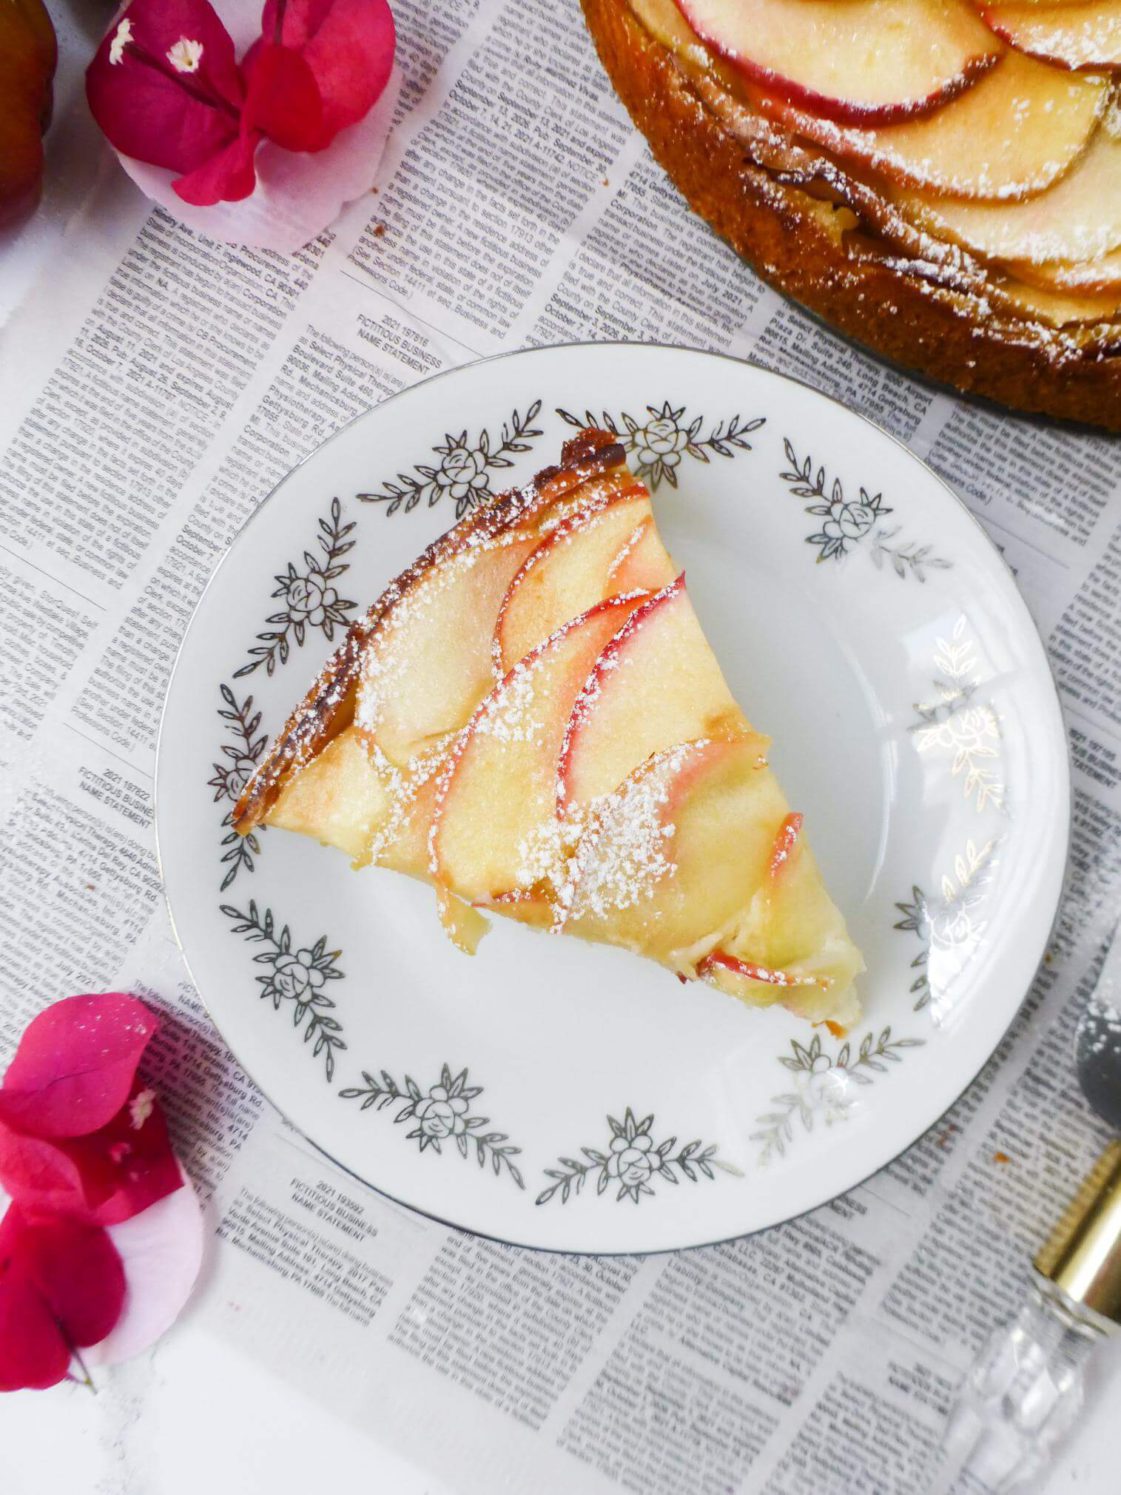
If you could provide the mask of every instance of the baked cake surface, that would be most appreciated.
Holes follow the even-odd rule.
[[[1114,70],[1121,61],[1121,26],[1110,1],[977,7],[968,0],[581,0],[604,67],[655,155],[693,207],[769,281],[858,341],[906,367],[1016,408],[1117,428],[1121,425],[1121,134]]]

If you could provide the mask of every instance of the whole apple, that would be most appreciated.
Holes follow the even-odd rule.
[[[30,213],[39,202],[44,164],[42,136],[50,121],[52,102],[52,86],[57,60],[57,45],[53,25],[41,0],[0,0],[0,228],[12,225]]]

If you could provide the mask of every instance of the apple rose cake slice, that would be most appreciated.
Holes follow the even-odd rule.
[[[473,952],[491,911],[549,931],[618,945],[658,961],[683,979],[702,979],[751,1006],[779,1002],[812,1020],[853,1021],[859,1010],[853,980],[864,966],[766,758],[768,740],[753,729],[731,694],[655,525],[648,490],[631,475],[613,435],[590,428],[564,446],[561,465],[474,510],[397,578],[346,638],[283,729],[235,808],[235,825],[243,835],[262,824],[297,831],[344,850],[356,867],[377,863],[433,883],[445,928],[460,947]]]

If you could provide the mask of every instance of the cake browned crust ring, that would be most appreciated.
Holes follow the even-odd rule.
[[[693,207],[768,281],[853,338],[906,368],[1018,409],[1121,429],[1121,120],[1114,71],[1121,62],[1121,11],[1112,3],[972,5],[967,0],[581,0],[600,57],[623,102],[658,160]],[[844,51],[856,38],[863,47],[847,74]]]

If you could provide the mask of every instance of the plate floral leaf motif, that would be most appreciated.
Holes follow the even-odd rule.
[[[702,1176],[712,1181],[716,1169],[741,1177],[741,1170],[717,1156],[717,1145],[694,1140],[678,1147],[676,1135],[655,1143],[653,1132],[654,1114],[639,1120],[629,1106],[622,1121],[606,1116],[611,1138],[606,1152],[590,1147],[581,1147],[582,1158],[559,1157],[559,1167],[544,1170],[546,1177],[554,1181],[537,1196],[535,1203],[542,1206],[558,1195],[562,1204],[581,1192],[588,1177],[595,1177],[597,1196],[613,1188],[616,1203],[628,1198],[637,1205],[644,1196],[653,1196],[655,1180],[677,1185],[682,1177],[696,1184]]]
[[[654,491],[664,479],[672,488],[677,486],[677,470],[685,455],[707,464],[713,455],[732,459],[738,450],[749,451],[753,449],[747,437],[765,424],[765,417],[746,419],[739,415],[718,422],[702,437],[705,421],[704,415],[687,418],[685,404],[677,407],[667,400],[660,406],[646,405],[646,419],[641,421],[624,411],[617,417],[606,410],[597,414],[589,410],[582,417],[558,406],[556,412],[566,424],[579,429],[595,426],[608,430],[618,437],[629,457],[633,457],[635,474]]]
[[[934,697],[926,702],[915,702],[917,721],[910,727],[919,753],[942,751],[949,755],[951,776],[962,779],[962,794],[980,814],[988,809],[1003,811],[1005,790],[1001,760],[1001,734],[998,716],[991,704],[978,698],[980,669],[975,642],[968,634],[965,615],[959,617],[949,638],[937,638],[932,662],[940,674],[933,679]]]
[[[313,1059],[322,1056],[325,1080],[333,1082],[337,1052],[346,1049],[341,1022],[332,1014],[337,1005],[326,989],[328,983],[345,977],[337,963],[342,950],[327,950],[325,935],[309,946],[295,946],[288,924],[278,927],[271,909],[260,910],[254,900],[250,900],[247,913],[225,904],[220,911],[234,922],[231,932],[266,947],[252,958],[267,969],[256,978],[261,988],[257,996],[269,1000],[277,1013],[288,1004],[294,1029],[303,1029],[303,1042],[310,1045]]]
[[[253,710],[253,695],[248,695],[240,704],[229,686],[223,683],[219,687],[223,705],[217,710],[233,740],[220,746],[218,760],[213,763],[214,773],[207,782],[214,790],[214,801],[235,804],[245,784],[254,771],[267,743],[267,734],[259,733],[262,712]],[[225,891],[234,881],[241,870],[252,872],[261,849],[257,830],[243,837],[232,828],[232,808],[224,814],[221,824],[223,830],[221,864],[224,869],[220,890]]]
[[[289,561],[285,571],[275,575],[276,586],[270,596],[283,602],[281,608],[265,620],[272,628],[257,635],[258,643],[249,650],[249,660],[233,673],[235,678],[246,676],[263,665],[270,677],[278,664],[285,665],[290,655],[292,640],[302,648],[309,629],[320,630],[329,642],[333,639],[336,627],[345,627],[357,603],[340,597],[335,582],[350,567],[341,558],[354,548],[356,541],[350,538],[355,528],[355,521],[342,522],[341,501],[336,497],[331,500],[328,518],[319,517],[316,539],[321,555],[312,550],[304,550],[301,566]]]
[[[901,525],[886,527],[880,522],[895,511],[884,503],[882,493],[872,494],[861,484],[858,498],[846,498],[841,480],[835,477],[830,485],[824,466],[818,465],[815,473],[813,458],[808,454],[800,460],[789,438],[784,438],[783,446],[789,468],[779,474],[794,496],[809,502],[805,512],[821,520],[820,528],[806,537],[806,543],[818,547],[817,561],[842,560],[858,546],[865,546],[878,570],[888,565],[901,580],[911,575],[920,583],[925,582],[927,570],[952,568],[952,562],[935,554],[932,545],[900,541]]]
[[[940,991],[941,983],[936,972],[932,983],[931,966],[937,964],[940,952],[960,951],[980,941],[988,922],[979,916],[984,887],[995,872],[997,841],[991,839],[979,848],[973,840],[968,840],[962,853],[955,857],[952,872],[941,877],[939,897],[929,897],[919,885],[912,886],[911,901],[900,901],[894,906],[904,916],[892,926],[897,930],[914,933],[922,946],[910,963],[915,974],[910,988],[916,1012],[926,1008]]]
[[[808,1046],[791,1039],[791,1054],[779,1056],[779,1062],[795,1075],[794,1090],[770,1097],[774,1109],[755,1118],[760,1129],[750,1135],[750,1140],[761,1143],[759,1163],[766,1166],[776,1155],[784,1158],[787,1144],[794,1142],[796,1119],[807,1133],[812,1131],[817,1120],[829,1127],[848,1118],[856,1102],[853,1086],[867,1086],[902,1058],[901,1050],[924,1045],[923,1039],[909,1037],[895,1038],[889,1025],[884,1027],[877,1038],[873,1031],[866,1032],[857,1043],[847,1039],[834,1054],[825,1049],[820,1034],[815,1034]]]
[[[467,1067],[454,1075],[446,1062],[441,1068],[439,1080],[424,1091],[411,1076],[405,1073],[403,1089],[385,1069],[377,1076],[362,1070],[363,1086],[346,1087],[338,1092],[342,1098],[360,1100],[360,1110],[398,1108],[393,1120],[398,1124],[415,1121],[415,1125],[405,1136],[417,1142],[420,1153],[429,1150],[442,1155],[443,1144],[453,1144],[464,1160],[473,1154],[480,1168],[490,1165],[496,1177],[505,1171],[520,1190],[525,1188],[523,1177],[513,1158],[522,1152],[503,1132],[482,1130],[489,1126],[489,1117],[473,1114],[473,1103],[483,1092],[483,1086],[469,1084]]]
[[[408,513],[424,500],[430,508],[447,495],[454,503],[457,520],[491,495],[492,472],[512,467],[514,455],[531,451],[532,443],[544,433],[535,424],[543,403],[538,398],[522,414],[515,408],[509,420],[503,423],[497,439],[484,427],[472,442],[466,429],[456,435],[446,433],[443,441],[432,448],[433,455],[440,459],[437,465],[417,463],[411,473],[400,472],[377,492],[360,492],[356,496],[360,501],[385,505],[383,512],[389,517],[399,511]]]

